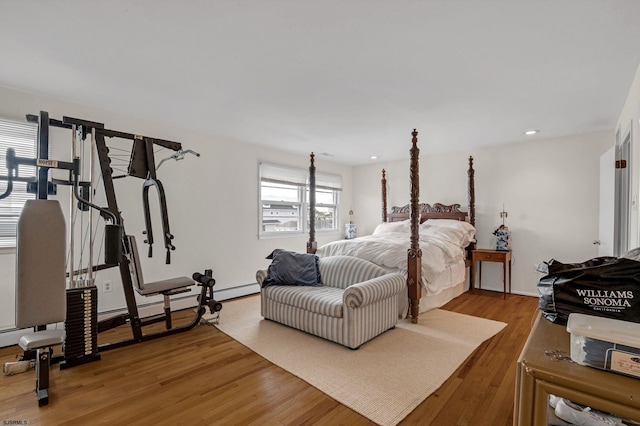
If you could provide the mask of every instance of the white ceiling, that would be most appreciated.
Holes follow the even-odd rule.
[[[0,0],[0,86],[57,98],[199,131],[217,138],[272,146],[289,152],[330,154],[333,161],[355,165],[369,163],[371,154],[383,161],[407,158],[412,128],[418,128],[422,154],[525,141],[524,130],[533,128],[542,130],[535,138],[547,138],[614,128],[640,60],[640,1],[636,0],[297,0],[109,0]]]

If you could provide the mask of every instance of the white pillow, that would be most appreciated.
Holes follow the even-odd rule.
[[[448,241],[464,249],[473,239],[474,233],[454,228],[432,227],[420,232],[421,238],[427,242],[430,238],[434,238]]]
[[[475,236],[476,230],[470,223],[453,219],[431,219],[424,222],[421,226],[420,234],[426,237],[431,236],[437,238],[445,239],[463,248],[469,245]]]
[[[384,222],[377,225],[372,235],[382,235],[391,233],[396,232],[406,232],[407,226],[406,221],[401,221],[397,222]]]
[[[469,223],[465,221],[458,220],[452,219],[429,219],[421,225],[425,227],[430,227],[451,228],[458,229],[469,232],[475,232],[475,228]]]

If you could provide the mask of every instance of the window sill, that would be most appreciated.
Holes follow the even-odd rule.
[[[16,248],[14,247],[0,247],[0,255],[4,255],[15,254],[16,252]]]

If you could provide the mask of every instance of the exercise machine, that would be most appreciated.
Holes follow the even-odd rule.
[[[181,143],[106,129],[102,123],[68,117],[59,120],[51,119],[45,111],[38,116],[28,115],[27,120],[38,124],[38,158],[20,158],[10,148],[6,154],[8,174],[0,176],[0,182],[6,181],[6,189],[0,192],[0,199],[10,196],[14,182],[26,182],[30,191],[37,193],[36,216],[48,216],[43,207],[49,194],[57,194],[59,184],[71,187],[70,218],[75,218],[78,212],[98,212],[105,222],[103,231],[104,249],[102,263],[94,265],[94,217],[89,218],[89,253],[86,267],[82,264],[85,236],[74,236],[75,220],[69,228],[69,250],[67,264],[62,269],[40,262],[49,255],[47,247],[55,247],[56,252],[66,253],[64,234],[54,234],[47,228],[27,227],[18,229],[25,239],[18,235],[16,283],[19,295],[24,294],[16,304],[17,317],[22,314],[23,307],[38,303],[31,301],[32,289],[21,293],[19,289],[37,283],[47,288],[51,275],[59,288],[61,282],[66,285],[65,310],[65,334],[45,343],[46,348],[64,343],[64,355],[60,362],[61,368],[98,360],[102,351],[189,330],[199,323],[208,306],[211,314],[218,313],[223,306],[213,298],[214,277],[210,269],[195,273],[190,277],[181,277],[147,283],[143,279],[135,238],[125,232],[123,219],[117,202],[114,180],[130,176],[143,179],[143,194],[146,243],[149,247],[147,255],[152,256],[154,243],[148,194],[150,187],[155,188],[158,195],[166,263],[170,263],[174,237],[170,230],[164,189],[156,173],[154,146],[176,151],[169,159],[183,159],[185,153],[198,154],[190,150],[183,151]],[[97,291],[94,273],[113,267],[119,268],[126,304],[127,312],[101,321],[97,320]],[[174,327],[171,318],[170,298],[174,295],[188,292],[193,285],[201,286],[193,320],[185,325]],[[70,129],[72,134],[72,161],[67,162],[48,159],[50,127]],[[131,143],[126,174],[115,176],[107,138],[117,138]],[[164,313],[144,318],[140,317],[134,291],[143,296],[162,295],[164,299]],[[97,333],[129,323],[132,333],[132,338],[97,346]],[[46,331],[46,324],[60,321],[59,315],[48,318],[37,318],[33,321],[17,321],[18,326],[34,327],[35,332]],[[87,139],[89,147],[89,179],[83,182],[84,167],[77,150],[77,143],[87,146]],[[97,167],[107,206],[95,205]],[[23,359],[33,359],[42,342],[25,344]],[[36,178],[20,178],[19,167],[25,165],[36,166]],[[69,179],[49,179],[49,169],[69,170]],[[146,334],[143,330],[144,326],[164,321],[165,329]],[[79,264],[76,268],[74,246],[78,238],[82,243]],[[40,279],[30,278],[26,281],[23,277],[26,270],[36,271]],[[48,239],[55,241],[45,244],[36,243]],[[39,379],[43,384],[49,380]],[[44,274],[48,280],[41,279]],[[20,259],[26,259],[21,265]]]
[[[23,335],[19,341],[19,346],[26,352],[35,352],[36,384],[36,392],[39,406],[47,405],[49,401],[49,370],[54,348],[65,343],[65,330],[61,328],[48,329],[42,325],[62,323],[65,319],[65,290],[66,286],[65,273],[65,223],[60,204],[55,200],[28,200],[25,204],[17,226],[16,267],[17,271],[16,290],[16,327],[21,328],[35,327],[33,332]],[[22,360],[29,364],[31,360]]]

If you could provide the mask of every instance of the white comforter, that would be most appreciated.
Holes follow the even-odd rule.
[[[367,260],[391,270],[397,270],[407,275],[407,251],[410,247],[410,235],[406,232],[391,232],[381,235],[373,235],[332,242],[321,247],[317,251],[318,257],[325,257],[337,255],[345,255],[357,257]],[[457,284],[457,282],[451,283],[446,280],[437,279],[443,274],[450,274],[450,265],[464,261],[465,256],[464,249],[468,243],[459,244],[457,235],[453,235],[451,230],[444,228],[431,227],[425,229],[421,229],[419,242],[422,253],[422,272],[423,286],[429,294],[437,294],[448,286]],[[435,287],[438,282],[440,287]]]

